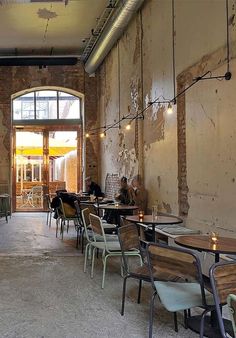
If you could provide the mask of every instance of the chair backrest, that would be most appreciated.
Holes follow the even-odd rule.
[[[227,302],[231,318],[231,320],[234,332],[235,338],[236,336],[236,295],[234,294],[229,294],[227,298]]]
[[[52,209],[51,205],[51,201],[50,196],[49,194],[45,194],[45,199],[47,206],[48,209]]]
[[[159,271],[182,278],[191,282],[194,281],[199,283],[202,292],[203,304],[206,305],[204,287],[202,274],[200,261],[197,255],[196,255],[191,251],[186,249],[168,246],[169,245],[158,243],[149,243],[147,246],[147,251],[148,263],[152,282],[154,287],[154,276],[153,278],[154,271],[157,275]]]
[[[102,222],[99,216],[95,215],[90,213],[90,222],[94,236],[94,240],[96,241],[96,234],[103,236],[104,240],[105,243],[106,241],[106,239],[104,230],[102,224]]]
[[[75,199],[74,204],[76,211],[77,216],[80,226],[83,226],[82,216],[80,206],[78,200],[76,200]]]
[[[80,204],[81,210],[88,208],[90,213],[96,215],[97,215],[97,211],[94,205],[90,203],[81,202]]]
[[[210,277],[212,288],[216,291],[217,297],[221,304],[225,304],[227,302],[227,298],[229,294],[236,294],[236,262],[228,262],[226,263],[218,263],[213,265],[210,270]]]
[[[75,208],[73,208],[68,204],[64,202],[63,202],[61,198],[59,198],[60,204],[60,209],[62,213],[62,216],[65,218],[75,217],[76,216],[76,212]]]
[[[43,190],[43,187],[41,186],[33,186],[32,189],[32,193],[35,194],[39,195],[42,194]]]
[[[236,262],[229,262],[225,263],[217,263],[212,266],[209,273],[212,289],[214,299],[215,303],[218,320],[222,336],[226,336],[225,330],[222,318],[220,304],[224,304],[227,302],[227,298],[229,294],[236,294],[236,282],[235,284],[236,276]]]
[[[90,213],[88,208],[81,210],[82,220],[84,228],[86,238],[88,242],[92,242],[91,241],[88,231],[90,226],[90,219],[89,217]]]
[[[142,250],[140,244],[140,240],[137,225],[133,223],[129,223],[129,224],[121,226],[118,230],[118,236],[121,248],[124,265],[124,267],[127,273],[129,271],[129,267],[127,259],[127,257],[125,254],[125,252],[135,249],[137,249],[142,255]]]

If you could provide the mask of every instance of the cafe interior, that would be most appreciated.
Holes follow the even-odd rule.
[[[236,120],[234,99],[236,91],[236,0],[2,0],[0,4],[0,263],[1,318],[0,337],[22,338],[150,337],[218,338],[236,337],[236,207]]]

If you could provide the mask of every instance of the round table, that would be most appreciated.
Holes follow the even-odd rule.
[[[194,235],[192,236],[180,236],[176,238],[175,239],[176,244],[192,249],[200,251],[211,252],[215,254],[215,263],[219,262],[219,255],[222,254],[236,254],[236,239],[232,238],[223,237],[219,236],[218,238],[218,242],[214,245],[210,240],[208,235]]]
[[[236,254],[236,239],[232,238],[223,237],[219,236],[216,244],[213,244],[210,240],[209,235],[194,235],[192,236],[180,236],[175,239],[175,243],[186,248],[193,249],[198,251],[211,252],[215,255],[215,263],[219,262],[220,254]],[[204,332],[204,336],[212,338],[222,338],[221,334],[217,325],[217,317],[215,311],[212,311],[211,318],[206,316],[205,323]],[[200,316],[194,316],[188,319],[188,327],[194,331],[199,333],[200,325]],[[225,328],[227,332],[231,332],[232,328],[231,322],[225,319],[224,321]]]
[[[114,204],[109,204],[101,205],[99,202],[99,206],[98,204],[97,208],[109,211],[113,211],[115,212],[115,216],[116,220],[118,226],[120,226],[120,214],[121,216],[124,211],[133,211],[138,209],[138,206],[133,206],[121,204],[118,205]],[[129,217],[131,217],[130,215]]]
[[[131,222],[143,224],[152,226],[152,239],[154,243],[155,241],[155,226],[158,225],[162,225],[179,224],[183,222],[184,221],[180,218],[176,216],[167,214],[159,214],[158,216],[154,217],[151,215],[144,215],[143,220],[142,218],[141,222],[138,215],[128,216],[125,219]]]

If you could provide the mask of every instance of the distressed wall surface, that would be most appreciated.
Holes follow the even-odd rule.
[[[77,66],[49,67],[45,69],[40,69],[37,67],[1,67],[0,70],[0,149],[1,156],[0,161],[0,182],[7,184],[11,193],[10,179],[11,171],[10,165],[11,161],[11,146],[12,132],[11,109],[11,95],[21,91],[36,87],[47,86],[57,86],[63,88],[71,89],[84,94],[85,127],[96,127],[98,122],[97,107],[97,79],[89,77],[84,71],[82,65]],[[86,169],[87,175],[91,175],[96,181],[98,178],[98,159],[99,149],[96,135],[86,143]]]
[[[103,183],[107,174],[116,173],[130,177],[138,173],[144,174],[144,180],[149,196],[149,207],[155,203],[161,210],[182,215],[189,226],[200,227],[205,230],[217,228],[223,232],[235,231],[234,221],[235,179],[235,157],[236,129],[234,113],[235,107],[234,99],[236,66],[234,59],[236,51],[235,44],[236,37],[235,26],[235,0],[229,0],[229,19],[230,47],[232,80],[228,81],[207,80],[199,82],[178,99],[172,115],[167,115],[167,108],[165,104],[154,105],[145,112],[145,119],[132,124],[132,129],[126,132],[123,121],[120,130],[114,129],[108,131],[106,138],[101,141],[101,179]],[[136,15],[122,37],[105,60],[99,71],[99,103],[101,124],[114,122],[121,115],[140,111],[156,98],[165,99],[173,99],[174,93],[172,70],[172,29],[171,0],[146,0],[141,10]],[[226,67],[226,30],[225,1],[212,0],[198,1],[175,0],[175,68],[176,72],[175,85],[178,93],[191,83],[194,77],[199,76],[208,70],[215,74],[225,75]]]

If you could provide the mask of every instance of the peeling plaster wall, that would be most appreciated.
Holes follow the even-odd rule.
[[[121,137],[116,129],[109,131],[106,138],[101,144],[102,153],[101,172],[104,181],[107,173],[119,173],[130,177],[139,172],[143,166],[145,185],[148,191],[149,207],[155,203],[161,210],[182,215],[189,226],[201,227],[204,231],[219,226],[218,230],[224,232],[235,231],[234,225],[235,217],[234,213],[235,187],[235,155],[236,129],[234,122],[235,101],[234,99],[236,66],[234,58],[230,64],[233,77],[229,82],[213,80],[199,82],[178,99],[172,115],[168,115],[164,104],[154,105],[145,113],[145,121],[139,122],[139,133],[132,123],[132,131],[121,130]],[[126,115],[130,109],[135,111],[137,106],[140,110],[157,97],[168,99],[173,99],[172,53],[171,0],[146,0],[141,10],[134,18],[124,34],[105,60],[99,72],[101,76],[106,67],[106,81],[100,79],[99,86],[102,93],[99,97],[99,105],[102,118],[114,120],[114,116],[119,110]],[[225,57],[226,34],[225,1],[213,0],[175,0],[175,44],[176,66],[176,89],[178,93],[192,82],[194,77],[199,76],[209,70],[216,74],[224,74],[226,70]],[[229,0],[230,48],[231,57],[235,58],[236,54],[235,0]],[[139,157],[141,145],[141,135],[143,139],[142,146],[144,157]],[[104,98],[106,90],[110,91],[107,104]],[[120,59],[120,73],[116,66]],[[140,122],[142,123],[142,135],[140,133]],[[118,94],[120,85],[120,99]]]
[[[187,155],[187,177],[189,190],[188,197],[190,207],[188,215],[190,219],[195,219],[206,226],[212,229],[218,227],[235,231],[235,224],[233,220],[235,219],[236,181],[236,129],[235,102],[235,97],[236,79],[234,75],[231,81],[216,81],[204,82],[199,85],[194,87],[186,96],[186,133]],[[236,75],[236,60],[231,61],[231,72]],[[225,70],[225,66],[221,66],[214,74],[224,74]]]

